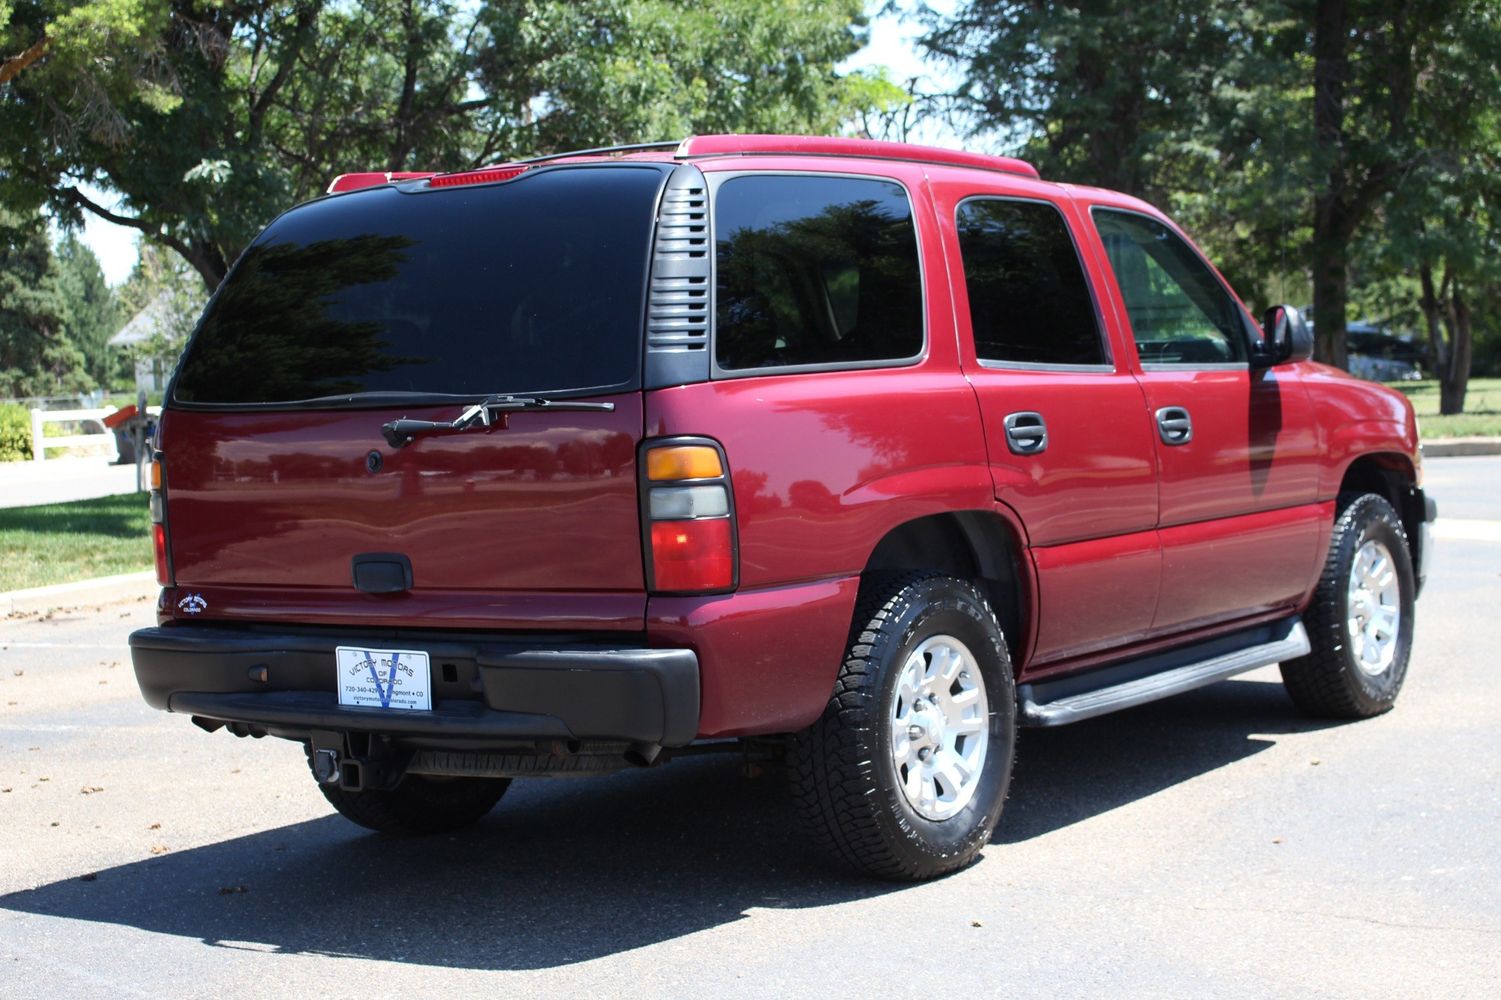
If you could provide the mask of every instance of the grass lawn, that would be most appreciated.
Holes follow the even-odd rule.
[[[153,562],[149,533],[149,512],[147,494],[141,493],[30,507],[0,509],[0,592],[151,569]]]
[[[1501,378],[1472,378],[1468,384],[1464,414],[1438,416],[1440,388],[1436,380],[1389,384],[1411,398],[1419,419],[1421,436],[1425,440],[1443,438],[1478,436],[1501,436]]]

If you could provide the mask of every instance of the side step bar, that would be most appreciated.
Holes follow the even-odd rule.
[[[1139,705],[1205,686],[1244,672],[1307,654],[1310,650],[1309,639],[1300,618],[1292,617],[1283,620],[1174,650],[1081,673],[1017,687],[1018,721],[1021,725],[1043,727],[1063,725]]]

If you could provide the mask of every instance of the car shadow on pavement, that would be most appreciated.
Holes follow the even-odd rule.
[[[547,969],[602,957],[735,922],[757,908],[812,908],[872,897],[904,887],[839,874],[806,848],[778,769],[747,780],[737,757],[684,759],[654,772],[631,772],[593,781],[518,781],[493,814],[476,828],[455,835],[406,839],[372,835],[333,815],[122,865],[0,897],[0,910],[130,926],[232,949],[351,957],[480,970]],[[1024,732],[1011,797],[995,842],[1012,844],[1064,827],[1257,753],[1272,744],[1254,736],[1319,728],[1295,715],[1279,685],[1243,680],[1068,728]]]
[[[1234,679],[1139,707],[1058,728],[1021,730],[1009,798],[992,844],[1018,843],[1079,822],[1272,748],[1276,741],[1262,737],[1319,730],[1342,723],[1305,717],[1297,712],[1279,681]]]
[[[686,936],[742,919],[755,908],[823,906],[892,892],[900,887],[833,872],[803,844],[779,769],[747,781],[736,756],[682,759],[656,771],[634,771],[592,780],[518,781],[487,820],[463,833],[426,838],[393,838],[372,834],[332,815],[97,871],[90,882],[77,877],[0,897],[0,910],[124,925],[152,932],[198,939],[212,946],[281,953],[342,956],[480,970],[546,970]]]

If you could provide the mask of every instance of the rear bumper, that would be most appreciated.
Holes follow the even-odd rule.
[[[322,630],[253,631],[207,625],[168,626],[138,630],[129,638],[136,677],[145,700],[155,708],[230,723],[241,723],[278,735],[295,736],[321,730],[390,734],[417,743],[462,741],[473,746],[542,739],[621,741],[677,746],[691,742],[699,729],[700,687],[697,655],[689,649],[626,648],[567,643],[528,643],[497,637],[495,641],[424,637],[415,633],[360,635]],[[368,645],[374,648],[413,648],[427,651],[432,665],[433,711],[425,712],[339,706],[335,690],[335,647]]]

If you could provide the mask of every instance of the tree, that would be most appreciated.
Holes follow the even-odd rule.
[[[118,306],[95,254],[73,234],[66,234],[55,247],[60,290],[65,308],[65,327],[70,341],[84,356],[87,375],[98,387],[109,388],[120,375],[120,354],[107,344],[120,325]]]
[[[1493,96],[1501,90],[1501,10],[1486,0],[1463,3],[1444,29],[1434,32],[1427,49],[1419,54],[1424,80],[1416,99],[1415,113],[1419,155],[1397,180],[1378,209],[1384,225],[1372,251],[1378,275],[1402,275],[1415,290],[1415,300],[1429,344],[1430,361],[1440,382],[1440,413],[1462,413],[1472,363],[1477,318],[1494,316],[1501,297],[1501,110]]]
[[[949,18],[934,18],[924,44],[932,53],[960,65],[965,74],[961,98],[967,103],[975,129],[1020,142],[1023,153],[1050,176],[1096,184],[1157,200],[1169,188],[1175,175],[1188,176],[1214,152],[1193,142],[1202,131],[1231,33],[1228,3],[1166,0],[1145,4],[1113,0],[1059,3],[1018,0],[973,0]]]
[[[24,397],[68,394],[89,388],[83,354],[69,342],[66,333],[67,309],[59,273],[47,239],[45,224],[39,216],[19,218],[0,211],[0,396]]]
[[[667,0],[367,0],[13,0],[10,18],[0,29],[7,79],[0,87],[0,203],[29,212],[44,205],[72,224],[86,212],[141,230],[147,240],[182,255],[212,290],[260,227],[287,205],[320,194],[335,173],[361,169],[460,168],[564,148],[673,136],[704,128],[829,130],[881,92],[880,80],[839,77],[833,66],[862,43],[862,0],[711,0],[693,5]],[[88,194],[89,183],[120,194],[121,204],[110,208]]]
[[[1237,284],[1252,290],[1294,267],[1306,267],[1311,277],[1318,357],[1343,367],[1352,257],[1363,238],[1385,238],[1388,229],[1372,230],[1392,195],[1431,164],[1469,155],[1479,148],[1474,133],[1449,127],[1495,104],[1495,0],[1290,0],[1243,6],[1226,0],[1123,2],[1119,0],[974,0],[950,17],[931,17],[928,49],[966,68],[964,98],[984,131],[1017,140],[1051,177],[1118,188],[1168,206],[1224,260]]]
[[[951,95],[955,115],[977,136],[990,137],[1037,165],[1046,177],[1122,190],[1163,206],[1203,242],[1239,289],[1263,293],[1275,280],[1304,266],[1297,220],[1306,213],[1311,116],[1303,95],[1310,66],[1299,55],[1307,33],[1280,2],[1244,5],[1224,0],[1036,2],[973,0],[948,17],[929,15],[926,49],[960,67],[965,76],[958,93]]]

